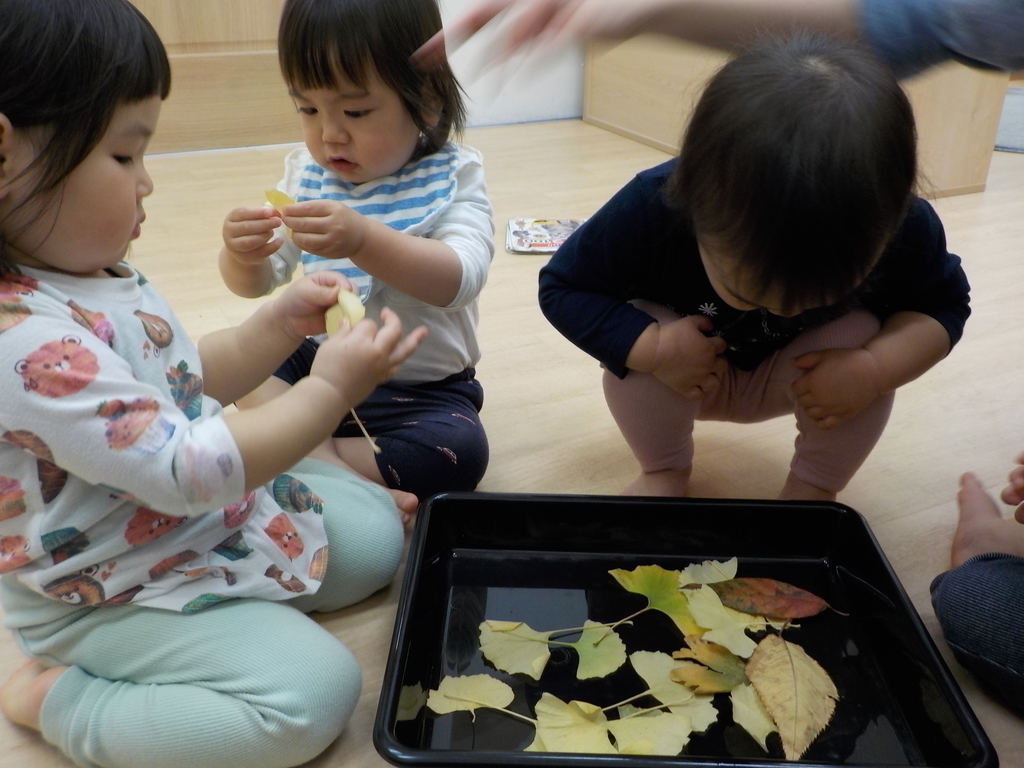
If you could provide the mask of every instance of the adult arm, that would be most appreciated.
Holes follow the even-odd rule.
[[[848,38],[860,37],[903,78],[953,57],[969,64],[1008,69],[1024,69],[1024,5],[1017,0],[633,0],[627,3],[620,0],[488,0],[473,7],[427,43],[416,56],[427,66],[443,58],[446,38],[452,51],[502,12],[511,11],[498,30],[494,56],[506,55],[529,41],[555,42],[573,38],[600,38],[623,39],[645,32],[663,33],[693,42],[731,51],[764,32],[784,32],[796,27]]]

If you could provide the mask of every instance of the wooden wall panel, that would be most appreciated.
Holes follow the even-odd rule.
[[[274,48],[276,44],[278,21],[284,0],[131,0],[146,16],[158,31],[169,51],[176,52],[206,49],[223,51],[238,46]]]
[[[131,0],[152,22],[168,49],[172,70],[172,93],[164,105],[158,130],[150,146],[150,152],[171,152],[294,142],[302,140],[298,120],[278,69],[276,43],[277,28],[283,0]]]
[[[590,43],[587,49],[583,120],[675,154],[691,111],[707,80],[728,59],[725,53],[656,36],[644,36],[622,43]],[[981,191],[985,185],[1009,75],[977,70],[953,62],[936,68],[904,84],[917,118],[923,194],[934,197]]]

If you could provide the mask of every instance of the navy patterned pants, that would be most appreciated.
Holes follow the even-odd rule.
[[[359,417],[382,451],[376,457],[378,469],[389,487],[414,493],[422,500],[436,493],[474,490],[485,472],[489,457],[488,441],[479,416],[484,397],[482,387],[475,377],[475,369],[469,368],[440,381],[419,384],[383,383],[356,409]],[[318,346],[315,341],[308,338],[274,375],[291,385],[308,375]],[[334,437],[361,437],[362,433],[350,413],[334,432]]]

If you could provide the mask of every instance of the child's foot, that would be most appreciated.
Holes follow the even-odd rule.
[[[404,526],[412,519],[412,515],[416,512],[419,502],[418,497],[411,493],[395,489],[384,487],[392,497],[399,511],[400,517]]]
[[[819,488],[799,479],[791,472],[787,478],[786,482],[778,498],[782,500],[834,501],[838,497],[836,493]]]
[[[993,498],[987,494],[973,473],[966,473],[961,478],[961,487],[958,494],[959,520],[953,539],[951,554],[951,564],[954,569],[976,555],[995,552],[1011,554],[1024,557],[1024,525],[1016,521],[1003,518],[1000,510]]]
[[[39,718],[44,699],[57,679],[68,667],[62,666],[47,668],[35,660],[29,660],[14,673],[0,689],[0,711],[13,722],[40,731]]]
[[[667,470],[641,473],[639,477],[622,491],[622,495],[673,497],[683,497],[686,493],[691,473],[691,467],[683,471],[673,470]]]

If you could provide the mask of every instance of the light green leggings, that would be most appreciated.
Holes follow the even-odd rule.
[[[225,602],[191,615],[135,606],[81,608],[62,618],[15,632],[24,650],[53,665],[69,665],[45,699],[41,715],[43,736],[81,766],[105,768],[236,768],[279,768],[304,763],[323,751],[340,733],[354,708],[361,689],[361,672],[353,655],[339,641],[303,612],[332,611],[364,599],[393,580],[405,541],[397,511],[388,492],[323,462],[306,460],[289,471],[325,500],[324,517],[330,548],[328,572],[319,592],[283,603],[242,599]],[[29,590],[15,586],[19,593],[4,602],[32,613]],[[7,621],[16,627],[19,618],[8,610]]]

